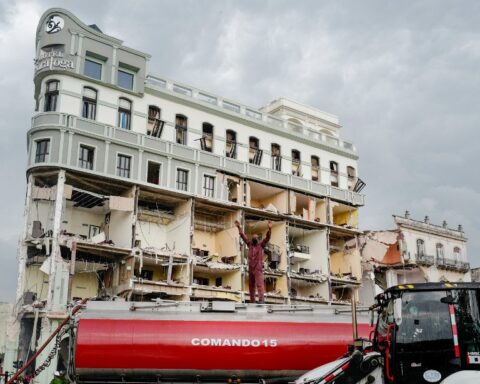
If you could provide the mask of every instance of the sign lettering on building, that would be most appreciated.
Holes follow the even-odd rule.
[[[74,61],[68,58],[65,58],[63,51],[56,50],[52,50],[48,52],[42,52],[36,60],[35,58],[34,64],[36,72],[43,69],[47,68],[51,70],[56,69],[74,69]]]

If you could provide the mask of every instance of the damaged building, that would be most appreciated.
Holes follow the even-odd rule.
[[[456,229],[449,228],[446,221],[439,225],[432,224],[427,216],[423,221],[412,219],[407,210],[404,216],[392,215],[397,229],[374,231],[366,231],[359,239],[363,270],[363,285],[360,296],[366,301],[371,298],[376,286],[383,289],[400,284],[434,282],[468,282],[472,280],[467,254],[467,239],[461,225]]]
[[[147,69],[149,55],[123,45],[122,41],[84,23],[64,9],[50,9],[41,17],[37,31],[34,81],[36,109],[28,135],[27,193],[25,203],[25,223],[18,252],[19,270],[16,311],[19,321],[13,340],[7,347],[6,367],[26,358],[66,314],[66,305],[70,300],[95,297],[99,299],[149,301],[156,299],[249,302],[247,250],[234,224],[237,219],[247,234],[266,234],[268,220],[274,223],[264,263],[267,304],[314,303],[347,303],[360,285],[362,273],[359,247],[358,210],[365,203],[361,191],[366,184],[358,177],[358,155],[354,145],[340,138],[341,125],[335,116],[287,99],[277,99],[259,110],[214,94],[152,74]]]

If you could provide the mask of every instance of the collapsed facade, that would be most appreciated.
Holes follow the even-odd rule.
[[[14,361],[25,359],[66,314],[66,306],[71,300],[92,297],[142,301],[155,299],[248,301],[247,252],[233,223],[239,220],[247,234],[266,233],[268,219],[273,222],[272,236],[265,261],[266,303],[346,303],[361,283],[361,264],[358,242],[358,209],[364,204],[363,183],[358,177],[357,154],[353,145],[341,139],[338,117],[286,99],[279,99],[260,109],[255,109],[192,87],[151,74],[147,70],[149,55],[127,47],[119,40],[105,34],[95,25],[87,26],[66,10],[50,9],[40,19],[36,35],[35,86],[36,109],[28,135],[28,177],[25,210],[25,223],[19,248],[19,268],[16,311],[19,321],[7,347],[6,366],[11,368]]]
[[[412,219],[407,210],[404,216],[393,215],[396,229],[391,230],[367,231],[359,237],[360,249],[362,257],[363,284],[361,297],[366,301],[373,297],[375,284],[384,289],[400,284],[434,282],[468,282],[472,280],[467,254],[467,239],[461,225],[456,229],[449,228],[445,220],[441,226],[430,223],[428,216],[422,221]]]

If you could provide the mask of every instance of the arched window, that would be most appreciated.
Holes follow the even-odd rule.
[[[443,244],[439,243],[437,243],[436,246],[436,256],[437,260],[439,260],[443,261],[444,257],[444,248]]]
[[[125,98],[119,98],[118,117],[118,126],[121,128],[129,130],[131,129],[131,101]]]
[[[82,116],[84,118],[94,120],[96,119],[97,95],[97,91],[95,89],[88,87],[84,87],[83,91]]]
[[[262,159],[263,151],[259,149],[259,139],[255,137],[250,137],[249,140],[249,162],[256,165],[260,165]]]
[[[202,137],[200,141],[201,145],[201,149],[205,151],[212,152],[213,150],[213,129],[214,129],[213,125],[205,121],[202,125]]]
[[[236,158],[237,137],[236,132],[232,130],[227,130],[226,133],[226,156],[230,158]]]
[[[417,247],[417,256],[424,256],[425,254],[425,243],[423,239],[417,239],[416,243]]]
[[[158,107],[150,105],[148,111],[147,134],[156,137],[160,138],[161,137],[164,125],[164,121],[161,120],[161,111]]]
[[[338,163],[334,161],[330,161],[330,177],[331,185],[338,188],[339,184],[338,165]]]
[[[185,116],[177,113],[176,118],[175,126],[176,130],[176,143],[179,144],[186,145],[187,143],[187,132],[188,118]]]
[[[311,156],[311,170],[312,180],[315,181],[319,181],[320,179],[320,161],[318,156]]]
[[[291,151],[292,161],[292,175],[299,176],[301,176],[301,156],[300,151],[294,149]]]
[[[44,108],[45,113],[46,112],[55,112],[57,108],[57,104],[59,91],[59,81],[57,80],[51,80],[46,83],[45,101]]]
[[[272,169],[277,171],[281,171],[281,159],[282,161],[281,152],[281,148],[279,144],[271,144],[271,153],[272,165]]]
[[[458,261],[459,260],[461,260],[462,255],[461,248],[457,246],[455,248],[454,246],[453,253],[454,259]]]

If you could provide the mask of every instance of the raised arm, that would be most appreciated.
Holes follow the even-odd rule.
[[[272,224],[270,220],[268,223],[268,230],[265,239],[262,241],[261,246],[263,247],[267,246],[266,245],[269,241],[271,237],[271,234]]]
[[[240,236],[247,245],[248,246],[250,246],[250,242],[249,240],[243,231],[242,230],[239,221],[235,221],[235,226],[237,227]]]

